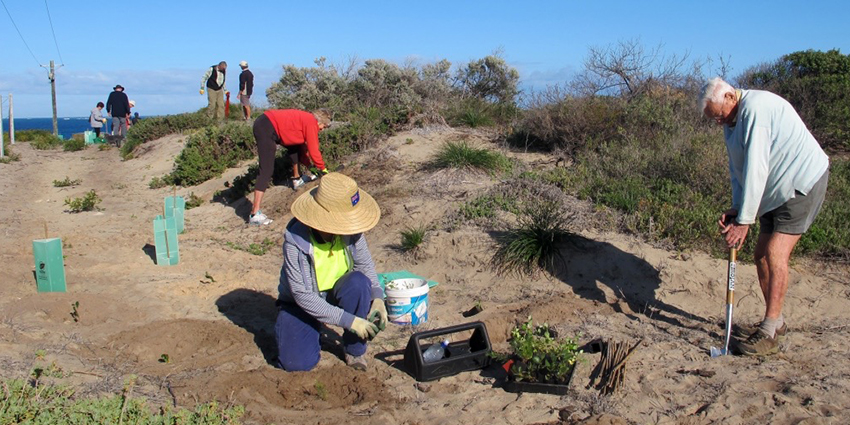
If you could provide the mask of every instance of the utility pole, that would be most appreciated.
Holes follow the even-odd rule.
[[[58,136],[58,130],[57,109],[56,100],[55,79],[55,75],[54,62],[52,59],[50,62],[50,68],[48,77],[51,83],[52,101],[53,123],[53,132],[54,136]]]
[[[9,131],[11,144],[14,145],[15,143],[14,120],[13,117],[13,102],[12,93],[9,93],[8,99],[9,103]]]
[[[3,121],[2,116],[3,118],[2,112],[3,108],[2,107],[2,97],[0,94],[0,158],[4,158],[5,156],[5,150],[3,132]]]

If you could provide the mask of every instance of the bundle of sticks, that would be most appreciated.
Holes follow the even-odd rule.
[[[602,343],[602,357],[591,375],[590,386],[595,386],[599,390],[601,394],[607,395],[612,393],[622,386],[625,377],[626,365],[626,361],[642,342],[641,340],[631,346],[626,342],[608,340]]]

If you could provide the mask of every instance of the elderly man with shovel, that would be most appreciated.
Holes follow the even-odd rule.
[[[698,106],[704,115],[723,126],[728,156],[732,194],[732,207],[720,215],[719,226],[729,249],[741,248],[750,227],[759,218],[760,230],[754,254],[759,283],[767,306],[763,320],[757,325],[739,327],[736,332],[738,352],[750,356],[766,356],[779,352],[779,340],[785,337],[787,329],[782,309],[788,283],[790,254],[802,234],[806,232],[819,212],[825,196],[828,178],[829,159],[790,103],[776,94],[759,90],[737,90],[717,76],[701,89]]]

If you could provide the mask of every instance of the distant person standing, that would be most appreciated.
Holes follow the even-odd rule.
[[[206,89],[208,100],[208,114],[213,118],[225,119],[225,114],[224,95],[228,93],[225,86],[227,62],[222,61],[217,65],[210,66],[202,78],[201,85],[200,94],[204,94]]]
[[[139,113],[137,112],[135,112],[133,116],[132,121],[134,125],[138,123],[141,119]]]
[[[246,121],[249,121],[251,117],[250,98],[253,91],[253,83],[254,77],[252,73],[248,68],[248,62],[243,60],[239,64],[242,70],[239,79],[239,92],[237,96],[239,97],[242,107],[244,116]]]
[[[130,105],[128,97],[124,92],[124,88],[119,84],[114,87],[114,91],[109,95],[106,106],[107,112],[112,118],[112,132],[113,136],[120,136],[122,137],[126,135],[127,121],[130,111]]]
[[[94,131],[96,135],[96,137],[100,137],[101,128],[102,128],[106,121],[102,114],[102,110],[104,106],[103,102],[98,102],[95,108],[91,109],[90,120],[90,124]]]
[[[128,110],[127,117],[127,129],[128,131],[130,126],[131,126],[136,123],[132,120],[132,118],[130,112],[132,111]],[[134,100],[130,100],[129,102],[130,108],[134,108],[136,104]]]

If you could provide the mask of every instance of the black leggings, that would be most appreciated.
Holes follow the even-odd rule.
[[[264,192],[268,187],[273,175],[276,149],[279,139],[275,129],[268,117],[264,114],[256,119],[253,126],[253,133],[256,141],[259,159],[259,173],[255,183],[255,190]]]
[[[100,137],[100,134],[101,128],[97,127],[93,127],[93,129],[95,133],[98,138]]]

